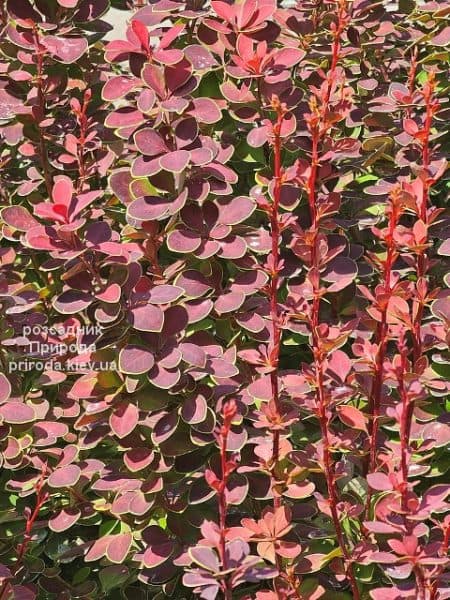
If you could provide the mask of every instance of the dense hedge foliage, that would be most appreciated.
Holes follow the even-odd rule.
[[[0,113],[1,159],[0,220],[0,600],[65,599],[298,599],[443,600],[450,597],[448,483],[450,432],[448,394],[449,278],[443,261],[450,254],[448,218],[445,214],[448,107],[449,3],[444,1],[315,0],[286,3],[269,0],[162,0],[150,3],[101,0],[11,0],[1,2]],[[126,39],[104,41],[110,29],[110,6],[129,12]]]

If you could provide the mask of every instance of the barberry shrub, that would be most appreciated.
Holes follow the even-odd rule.
[[[115,0],[9,0],[1,2],[0,113],[1,164],[0,213],[0,600],[104,599],[379,600],[442,600],[450,598],[448,484],[450,428],[448,394],[449,279],[444,260],[450,253],[446,192],[450,7],[446,0],[385,2],[368,0],[227,1],[169,0],[130,2]],[[111,8],[122,11],[128,23],[124,40],[111,37]]]

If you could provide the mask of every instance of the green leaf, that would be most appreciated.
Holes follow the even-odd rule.
[[[152,184],[147,178],[139,178],[134,181],[134,185],[130,186],[131,190],[131,194],[134,198],[139,197],[135,192],[139,191],[139,194],[143,195],[154,196],[160,196],[159,190],[155,187]]]
[[[356,178],[355,181],[358,183],[366,183],[372,181],[378,181],[379,178],[372,174],[365,174]]]
[[[250,146],[243,140],[236,148],[234,158],[249,163],[253,163],[258,162],[264,164],[265,162],[264,151],[262,147],[254,148]]]
[[[321,600],[352,600],[352,596],[348,593],[344,592],[328,591],[329,592],[325,592],[325,594],[321,596]]]
[[[340,547],[337,547],[326,555],[323,559],[322,562],[322,568],[328,563],[335,558],[342,557],[342,551]]]
[[[316,580],[318,579],[309,578],[305,578],[302,582],[300,586],[300,589],[301,597],[308,598],[314,593],[320,583]]]
[[[198,88],[198,97],[218,98],[222,97],[218,79],[217,78],[216,74],[213,72],[204,76],[201,81]]]
[[[129,575],[129,571],[127,567],[123,565],[112,565],[114,566],[109,566],[103,569],[99,572],[99,577],[102,589],[106,594],[111,590],[120,586],[128,579]]]
[[[77,571],[73,577],[72,582],[73,585],[78,585],[82,583],[87,580],[91,573],[91,568],[89,567],[82,567]]]
[[[432,370],[439,376],[445,380],[449,380],[450,378],[450,364],[448,363],[433,363],[432,366]]]
[[[425,476],[428,478],[436,478],[441,476],[445,474],[450,468],[450,457],[444,453],[435,458],[433,463],[429,472]]]
[[[121,531],[121,522],[117,520],[108,520],[103,522],[99,529],[99,538],[107,535],[115,534],[119,534]]]
[[[365,480],[361,477],[355,477],[348,482],[344,487],[343,490],[344,493],[349,493],[355,496],[361,501],[365,502],[367,495],[367,484]]]
[[[283,339],[282,344],[285,346],[296,346],[308,344],[308,336],[299,334],[293,334],[288,336],[287,336]]]
[[[214,321],[212,319],[206,318],[200,321],[189,325],[189,333],[193,333],[199,331],[203,331],[207,329],[211,329],[214,325]]]
[[[372,215],[376,216],[380,216],[384,214],[385,212],[385,205],[383,204],[375,204],[371,206],[366,208],[365,211],[366,212]]]
[[[373,581],[375,566],[374,564],[366,565],[354,564],[354,572],[357,580],[365,583],[369,583]]]

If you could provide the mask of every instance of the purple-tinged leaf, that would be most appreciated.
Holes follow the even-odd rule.
[[[0,407],[0,418],[5,422],[11,424],[21,424],[33,422],[36,418],[35,410],[30,406],[21,402],[10,401]],[[10,388],[3,384],[3,393],[9,392]]]
[[[164,170],[174,173],[180,173],[184,171],[189,163],[190,157],[190,153],[186,150],[179,150],[177,151],[168,153],[160,157],[159,160],[160,167]]]
[[[73,487],[78,481],[81,475],[81,469],[76,465],[71,464],[57,469],[49,476],[48,481],[48,485],[54,488],[69,487]]]
[[[93,302],[94,298],[88,293],[72,289],[74,290],[68,290],[64,292],[55,299],[53,303],[54,308],[60,313],[65,314],[78,314],[84,310]]]
[[[119,352],[119,367],[120,371],[126,374],[135,375],[145,373],[151,369],[154,364],[154,358],[152,353],[147,348],[136,345],[128,344]]]
[[[448,27],[443,28],[437,35],[431,38],[431,44],[435,46],[440,46],[444,47],[446,46],[448,47],[450,43],[450,26],[446,26]]]
[[[256,126],[252,129],[251,129],[247,136],[247,142],[251,147],[258,148],[264,145],[268,141],[269,137],[269,129],[265,126]]]
[[[197,367],[204,368],[206,364],[206,354],[202,348],[195,344],[187,342],[180,343],[179,349],[181,350],[183,361],[189,364]]]
[[[145,566],[149,568],[154,568],[168,560],[174,552],[174,543],[161,528],[155,525],[153,525],[146,528],[143,533],[143,539],[148,545],[142,557],[142,561]]]
[[[107,101],[113,101],[122,98],[132,91],[139,84],[139,80],[136,78],[131,76],[119,75],[109,79],[103,87],[102,94],[103,99]]]
[[[146,304],[129,309],[128,318],[133,327],[139,331],[150,332],[159,332],[162,330],[164,321],[164,314],[159,307],[149,304]]]
[[[5,375],[1,373],[0,374],[0,402],[5,402],[10,397],[11,391],[11,385],[9,381]]]
[[[185,294],[190,298],[199,298],[212,288],[203,274],[198,271],[191,270],[187,270],[178,277],[176,281],[176,285],[184,290]]]
[[[210,124],[214,124],[221,120],[222,116],[221,111],[213,99],[205,98],[196,98],[192,100],[192,108],[189,108],[187,112],[198,121],[201,123]]]
[[[144,122],[144,118],[141,112],[131,107],[122,107],[108,114],[105,120],[105,126],[116,129],[123,127],[129,127],[133,126],[136,127]]]
[[[218,63],[211,53],[208,49],[200,45],[196,44],[185,47],[184,52],[185,56],[191,63],[196,71],[208,70],[213,67],[218,66]]]
[[[175,128],[174,133],[177,146],[178,149],[182,149],[187,147],[191,145],[196,139],[199,131],[197,122],[195,118],[186,118],[178,122]]]
[[[254,201],[248,197],[244,196],[240,196],[230,200],[222,199],[218,199],[216,203],[219,209],[219,222],[229,225],[234,225],[243,222],[251,216],[257,206]]]
[[[328,361],[328,368],[336,378],[340,384],[344,384],[348,375],[351,370],[351,362],[346,353],[340,350],[335,350],[331,355]]]
[[[354,261],[349,258],[341,256],[338,256],[328,264],[326,269],[322,277],[326,281],[331,283],[327,290],[334,293],[340,291],[352,283],[355,279],[357,275],[357,267]]]
[[[160,172],[162,168],[158,157],[154,158],[139,156],[133,161],[131,170],[132,176],[140,178],[153,176]]]
[[[24,19],[22,20],[31,19],[35,21],[35,22],[39,22],[41,17],[38,12],[34,9],[30,0],[23,0],[19,3],[14,0],[7,0],[6,6],[9,16],[14,19]]]
[[[145,114],[150,113],[154,106],[156,102],[156,95],[154,91],[150,89],[145,89],[140,92],[137,101],[137,107],[141,112]]]
[[[175,412],[164,414],[159,420],[158,420],[154,427],[152,434],[152,440],[155,445],[159,445],[170,438],[176,430],[179,420],[178,414]]]
[[[181,228],[172,230],[167,237],[167,244],[169,249],[175,252],[182,253],[191,253],[197,250],[202,245],[202,241],[198,233],[184,228]]]
[[[226,378],[233,377],[239,374],[239,369],[234,365],[223,359],[219,358],[211,358],[207,363],[207,368],[215,378]]]
[[[101,292],[97,293],[97,299],[107,303],[115,304],[120,301],[121,293],[121,287],[117,284],[110,284],[106,289]]]
[[[126,402],[122,402],[114,408],[109,420],[112,432],[120,439],[124,438],[132,432],[137,426],[139,419],[139,410],[134,404]]]
[[[130,550],[132,544],[133,538],[132,533],[123,533],[116,535],[110,536],[109,542],[107,546],[106,553],[107,558],[113,563],[120,564],[124,562]]]
[[[168,152],[168,148],[162,137],[155,131],[149,128],[144,128],[135,133],[134,137],[137,148],[142,154],[152,157],[160,155]]]
[[[207,569],[213,573],[220,573],[220,564],[217,555],[213,549],[208,547],[202,546],[198,546],[189,549],[189,554],[193,561],[203,568]]]
[[[187,399],[184,403],[182,408],[181,415],[182,419],[187,423],[192,424],[202,423],[206,419],[208,406],[205,398],[201,395],[197,395]]]
[[[84,559],[87,562],[91,562],[96,561],[105,556],[109,542],[113,536],[104,536],[94,541],[94,542],[85,556]]]
[[[69,529],[76,524],[79,519],[81,515],[80,509],[67,507],[62,509],[49,519],[48,524],[49,528],[56,533],[60,533],[65,531]]]
[[[176,368],[168,369],[156,364],[148,375],[148,377],[152,384],[157,387],[166,390],[171,388],[175,386],[179,382],[181,375],[180,370]]]
[[[167,304],[173,302],[177,300],[181,297],[183,293],[183,289],[179,287],[171,285],[166,285],[158,285],[151,289],[150,293],[149,302],[152,304]]]
[[[187,311],[189,323],[195,323],[200,321],[207,317],[210,313],[213,307],[213,302],[209,299],[202,299],[198,300],[192,300],[188,302],[184,303],[184,305]]]
[[[132,197],[130,191],[130,185],[133,180],[130,173],[130,169],[118,169],[112,173],[109,182],[110,187],[119,200],[125,204],[131,203]]]
[[[129,41],[123,40],[113,40],[106,45],[105,52],[105,59],[109,62],[121,62],[125,60],[133,50],[136,50],[135,45]]]
[[[85,38],[67,37],[46,36],[42,41],[48,50],[55,58],[57,60],[65,64],[70,64],[79,60],[88,49],[88,43]]]
[[[239,505],[243,503],[246,498],[248,493],[249,487],[248,481],[245,476],[237,474],[233,474],[228,482],[227,487],[225,491],[225,495],[227,503],[231,505]]]
[[[8,225],[13,228],[24,232],[40,224],[29,212],[27,209],[22,206],[18,205],[16,206],[11,206],[3,208],[1,215],[2,220]]]
[[[128,469],[132,472],[136,472],[142,470],[150,465],[154,458],[154,453],[152,449],[146,448],[133,448],[124,453],[124,462]]]
[[[235,312],[241,307],[245,300],[245,296],[243,292],[228,292],[230,293],[223,294],[217,299],[214,305],[215,310],[218,314],[222,314],[230,312]]]
[[[128,218],[135,219],[138,221],[150,221],[159,219],[167,215],[169,211],[169,203],[167,199],[154,196],[145,196],[134,201],[129,205],[127,213]]]
[[[248,387],[248,391],[251,397],[260,400],[264,401],[268,401],[272,399],[272,394],[270,380],[270,376],[263,376],[255,381]]]
[[[388,476],[384,473],[380,472],[374,473],[368,473],[367,480],[371,488],[378,491],[387,491],[392,489],[392,484]]]

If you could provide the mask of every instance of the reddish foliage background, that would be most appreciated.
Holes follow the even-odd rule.
[[[0,193],[0,455],[2,463],[0,506],[0,600],[120,598],[291,599],[444,600],[449,593],[448,381],[449,278],[444,261],[449,254],[448,218],[445,214],[448,105],[449,2],[313,0],[286,4],[271,0],[122,2],[117,0],[9,0],[1,4],[0,115],[2,182]],[[110,6],[129,12],[126,39],[107,41]]]

